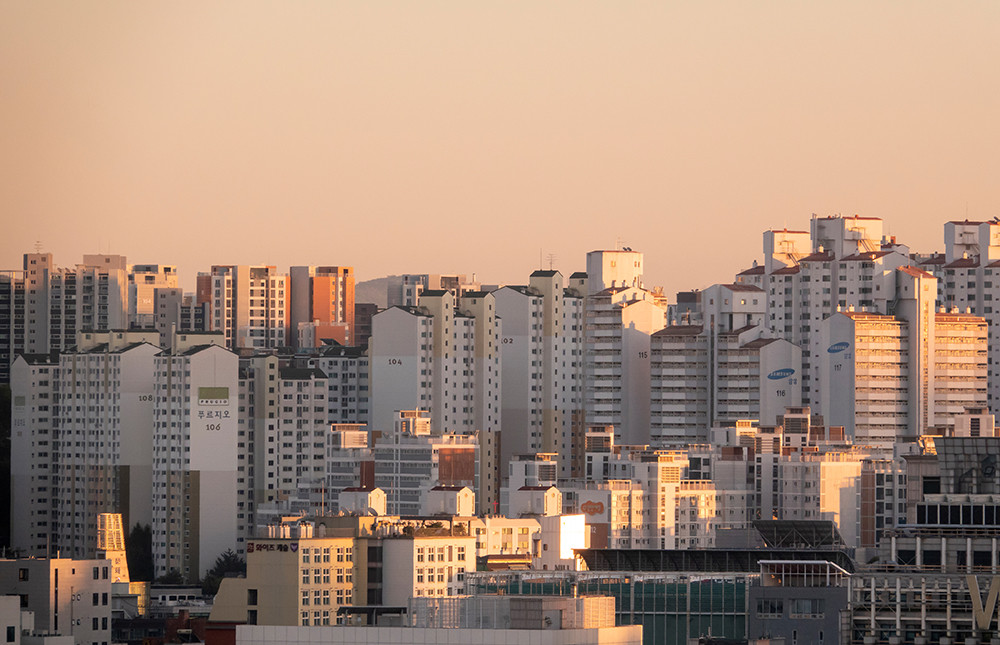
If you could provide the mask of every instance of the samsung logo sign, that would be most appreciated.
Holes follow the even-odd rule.
[[[828,353],[838,353],[843,351],[849,348],[850,344],[847,342],[839,342],[832,345],[827,349]]]
[[[785,368],[773,371],[767,375],[767,378],[771,380],[780,380],[792,376],[795,372],[795,370],[791,368]]]

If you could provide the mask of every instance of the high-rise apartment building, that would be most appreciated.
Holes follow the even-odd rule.
[[[418,408],[430,411],[433,426],[449,432],[466,432],[479,430],[495,433],[500,431],[500,321],[496,314],[494,295],[483,292],[467,292],[458,302],[448,290],[423,291],[420,307],[391,307],[373,317],[373,335],[368,349],[371,369],[371,421],[373,430],[383,430],[392,427],[397,411]]]
[[[763,423],[774,423],[776,416],[790,406],[799,406],[801,399],[801,349],[787,340],[762,337],[762,327],[757,325],[713,333],[703,325],[674,325],[653,334],[651,340],[651,438],[655,445],[680,445],[709,442],[711,427],[733,426],[741,420],[758,420]]]
[[[420,306],[420,296],[425,291],[449,291],[456,300],[462,297],[463,293],[467,291],[478,291],[482,288],[474,273],[471,279],[466,275],[462,274],[404,274],[395,279],[390,281],[387,287],[387,303],[389,307],[398,306]]]
[[[437,485],[467,486],[475,492],[481,489],[481,476],[490,477],[482,468],[480,439],[485,433],[460,434],[440,431],[433,427],[429,418],[422,415],[421,411],[401,411],[396,417],[393,429],[376,440],[372,449],[376,485],[387,493],[387,513],[395,515],[416,515],[420,513],[422,495]]]
[[[290,270],[290,330],[295,348],[320,347],[323,340],[332,339],[344,345],[351,345],[355,343],[354,319],[355,315],[354,289],[355,281],[352,267],[324,266],[292,266]]]
[[[372,317],[379,312],[379,307],[373,303],[356,303],[355,308],[353,328],[355,334],[353,338],[354,344],[359,347],[367,348],[372,332]]]
[[[213,266],[210,273],[198,275],[197,303],[210,302],[210,330],[223,332],[227,348],[271,349],[289,346],[289,314],[290,293],[288,276],[278,273],[276,267],[259,265],[231,265],[227,266]]]
[[[1000,332],[995,331],[1000,325],[1000,302],[1000,223],[995,219],[990,221],[954,221],[946,223],[944,227],[945,253],[919,258],[915,265],[935,276],[938,281],[938,292],[936,305],[950,311],[956,308],[962,313],[968,312],[985,318],[989,326],[988,370],[989,374],[988,401],[993,408],[1000,399]]]
[[[801,380],[803,404],[819,404],[823,386],[818,365],[824,352],[819,335],[821,323],[838,310],[853,306],[859,310],[887,312],[895,298],[895,269],[910,264],[909,249],[883,237],[882,220],[876,217],[813,217],[809,232],[782,230],[767,231],[764,235],[764,263],[737,274],[736,283],[759,287],[764,293],[764,322],[770,333],[802,347],[802,367]]]
[[[109,332],[79,332],[76,349],[48,359],[30,355],[18,357],[13,366],[12,380],[14,432],[12,438],[12,543],[34,555],[43,556],[58,552],[75,557],[94,557],[99,514],[120,512],[128,523],[150,524],[149,501],[152,481],[153,357],[159,351],[156,332]]]
[[[935,312],[934,303],[937,295],[936,280],[931,274],[913,267],[902,267],[897,273],[899,284],[894,316],[847,310],[833,315],[825,321],[821,335],[826,350],[821,365],[828,387],[824,389],[822,413],[829,424],[844,425],[847,435],[857,443],[887,444],[953,428],[957,417],[971,409],[985,407],[987,400],[987,323],[983,318],[969,314]]]
[[[178,285],[178,276],[176,266],[153,264],[131,265],[128,275],[128,316],[129,326],[135,328],[152,328],[156,326],[157,320],[157,301],[156,292],[160,289],[176,289]]]
[[[632,444],[648,444],[650,440],[650,336],[665,326],[665,310],[653,301],[652,294],[641,287],[611,287],[589,295],[586,300],[585,327],[585,354],[584,358],[586,386],[584,394],[585,418],[587,426],[614,426],[620,442]]]
[[[327,414],[327,422],[333,424],[368,424],[370,416],[369,395],[369,359],[363,347],[346,347],[338,345],[328,345],[317,350],[307,358],[307,365],[321,370],[326,376],[328,391],[326,396]]]
[[[507,464],[516,453],[559,453],[561,474],[570,477],[574,439],[584,433],[583,391],[584,339],[583,293],[565,287],[562,274],[557,271],[538,270],[531,274],[528,285],[504,287],[493,292],[498,316],[503,320],[503,336],[501,341],[503,393],[502,400],[501,463]]]
[[[173,344],[172,334],[176,332],[182,333],[189,332],[208,332],[210,302],[196,303],[194,294],[185,294],[179,287],[164,287],[154,289],[155,316],[153,325],[160,334],[160,343],[162,347],[169,347]]]
[[[84,255],[83,262],[72,268],[56,268],[51,253],[25,253],[22,271],[6,271],[0,274],[0,382],[8,382],[10,363],[18,353],[43,354],[69,348],[75,343],[77,330],[125,329],[128,325],[128,271],[125,257],[117,255]]]
[[[585,426],[614,426],[619,440],[625,443],[650,443],[650,335],[666,326],[666,309],[660,295],[642,288],[643,254],[629,249],[612,251],[593,251],[587,254],[587,276],[578,278],[581,284],[586,281],[584,336]]]
[[[231,548],[241,554],[248,529],[247,506],[248,473],[239,462],[246,438],[239,435],[239,359],[235,354],[204,336],[192,334],[179,337],[177,346],[156,356],[154,366],[154,404],[152,526],[154,564],[157,577],[175,569],[188,579],[200,579],[222,553]]]

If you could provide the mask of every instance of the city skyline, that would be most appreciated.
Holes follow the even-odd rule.
[[[360,3],[283,6],[213,4],[189,12],[150,3],[4,5],[0,10],[0,82],[10,90],[0,105],[0,197],[7,211],[0,253],[9,269],[38,241],[63,264],[86,252],[122,253],[135,261],[177,264],[186,290],[208,263],[339,264],[355,266],[359,280],[409,272],[476,273],[483,282],[505,282],[540,264],[572,273],[588,250],[624,244],[650,254],[646,283],[673,292],[721,283],[760,254],[744,243],[764,228],[802,228],[810,213],[882,217],[890,233],[920,251],[943,250],[939,226],[947,220],[988,219],[1000,213],[993,184],[998,172],[1000,90],[990,65],[1000,58],[1000,43],[993,37],[1000,7],[984,3],[953,5],[848,2],[826,7],[715,5],[549,5],[374,7]],[[703,262],[709,248],[721,259]]]

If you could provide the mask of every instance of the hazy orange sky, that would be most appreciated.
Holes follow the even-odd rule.
[[[487,282],[524,282],[543,252],[565,273],[583,269],[585,251],[621,243],[646,252],[647,282],[675,291],[725,281],[761,254],[761,231],[770,227],[807,228],[810,213],[884,217],[888,231],[918,251],[941,249],[943,221],[1000,216],[1000,6],[999,2],[801,2],[335,2],[0,2],[0,268],[20,268],[21,255],[39,241],[64,266],[97,251],[126,254],[132,263],[177,263],[186,287],[212,263],[353,264],[360,280],[401,272],[475,272]]]

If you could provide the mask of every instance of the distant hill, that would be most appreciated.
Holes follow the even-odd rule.
[[[397,275],[393,275],[355,283],[355,303],[374,303],[381,308],[387,307],[387,291],[390,284],[401,284],[401,276]]]

